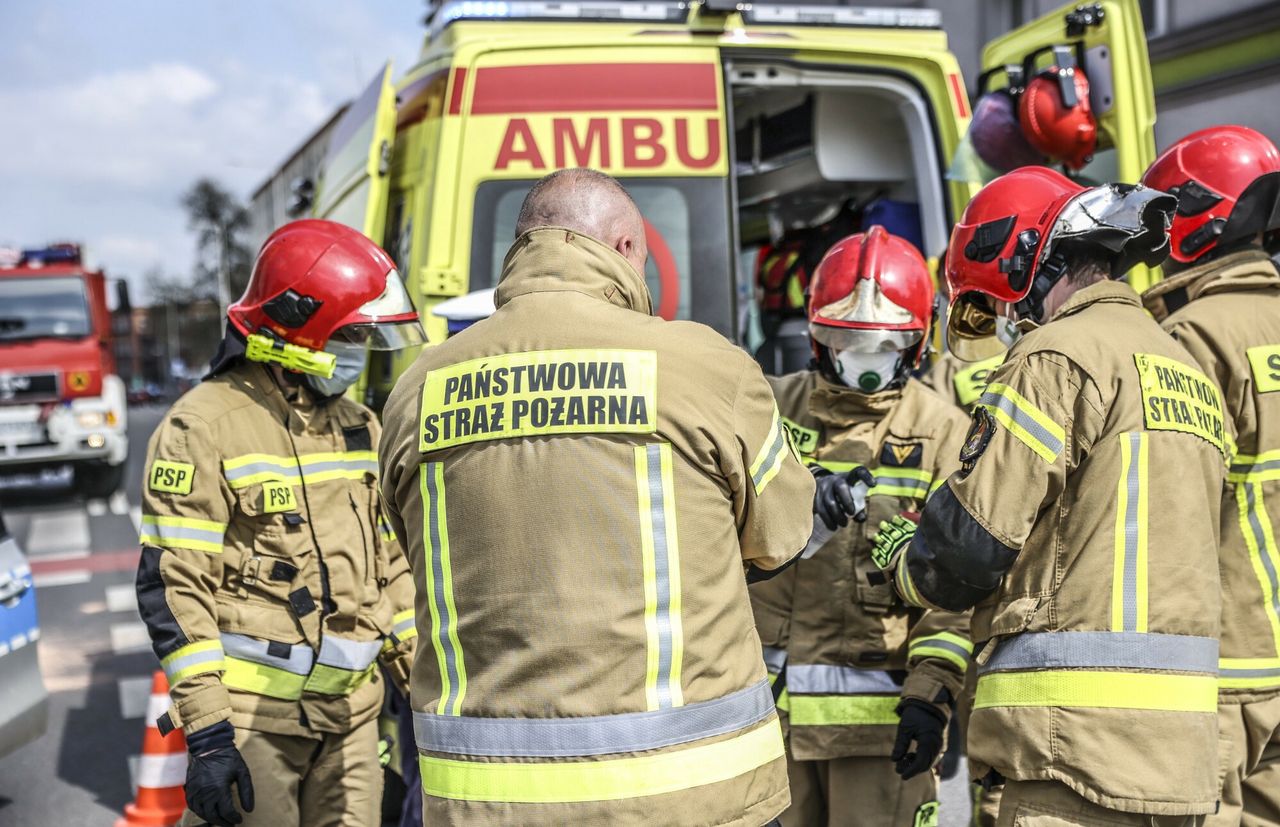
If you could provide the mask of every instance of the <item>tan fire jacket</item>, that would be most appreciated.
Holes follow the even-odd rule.
[[[975,406],[983,393],[992,373],[1003,362],[1004,356],[1000,355],[977,362],[964,362],[949,352],[934,354],[932,364],[920,381],[943,396],[954,401],[957,406],[970,410]]]
[[[189,733],[228,718],[237,727],[289,735],[350,731],[377,715],[384,695],[377,660],[406,685],[416,634],[408,563],[383,516],[376,483],[378,424],[370,410],[344,399],[315,405],[308,390],[292,388],[287,399],[265,366],[244,362],[194,388],[176,402],[150,440],[143,494],[142,554],[137,581],[139,607],[171,686],[171,717]]]
[[[433,648],[415,661],[412,695],[428,822],[435,824],[650,824],[684,822],[757,826],[777,815],[788,803],[783,745],[747,597],[744,564],[773,570],[802,550],[812,530],[813,480],[791,449],[767,383],[749,356],[704,326],[652,318],[646,283],[614,249],[565,229],[541,228],[521,236],[507,256],[493,316],[420,355],[389,399],[381,457],[384,494],[408,550],[418,588],[420,631]]]
[[[901,697],[919,698],[950,714],[949,698],[958,698],[971,651],[967,614],[922,610],[901,604],[872,561],[869,551],[880,522],[906,511],[918,512],[929,493],[959,467],[957,458],[968,420],[958,408],[912,379],[901,389],[866,396],[828,382],[816,372],[806,371],[770,379],[786,424],[805,461],[840,473],[865,464],[878,479],[868,498],[868,521],[839,530],[819,551],[771,580],[751,585],[750,593],[768,664],[774,672],[785,662],[786,696],[778,704],[789,711],[790,752],[798,760],[819,760],[858,755],[890,755],[899,719],[895,709]]]
[[[1101,806],[1122,811],[1174,815],[1212,812],[1218,795],[1216,691],[1220,602],[1217,567],[1218,519],[1224,472],[1224,426],[1219,393],[1188,352],[1165,334],[1143,310],[1137,295],[1124,283],[1103,282],[1078,291],[1045,325],[1017,341],[981,399],[961,455],[962,467],[927,503],[920,526],[896,571],[896,588],[912,603],[958,609],[977,604],[972,621],[979,679],[967,746],[978,777],[990,766],[1009,779],[1059,781]]]
[[[1280,695],[1280,554],[1275,541],[1280,532],[1280,365],[1280,273],[1263,251],[1238,252],[1187,270],[1153,287],[1142,296],[1149,310],[1198,361],[1222,391],[1226,416],[1236,447],[1223,497],[1219,563],[1224,595],[1220,660],[1219,689],[1222,697],[1238,703]]]

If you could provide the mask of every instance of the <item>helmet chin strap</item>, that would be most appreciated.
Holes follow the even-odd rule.
[[[1038,268],[1031,286],[1026,295],[1013,306],[1019,316],[1043,324],[1044,301],[1057,283],[1068,274],[1065,261],[1059,254],[1053,253]]]

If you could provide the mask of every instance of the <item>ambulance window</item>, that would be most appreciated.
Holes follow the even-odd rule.
[[[731,332],[731,297],[733,286],[729,269],[726,183],[721,179],[632,179],[623,181],[645,219],[650,254],[645,275],[653,301],[655,314],[670,319],[692,319],[711,325],[727,335]],[[500,277],[503,261],[513,239],[518,212],[532,181],[499,181],[483,183],[477,190],[469,290],[494,286]],[[699,218],[695,229],[693,217]]]

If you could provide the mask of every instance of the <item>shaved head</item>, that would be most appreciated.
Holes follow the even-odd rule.
[[[612,247],[627,259],[638,273],[643,274],[647,255],[643,219],[632,198],[617,180],[599,171],[585,168],[571,168],[551,173],[535,183],[524,200],[516,225],[516,237],[539,227],[562,227],[594,238]]]

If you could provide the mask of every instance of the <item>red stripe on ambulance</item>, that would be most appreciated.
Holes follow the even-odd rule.
[[[472,115],[552,112],[580,112],[683,110],[715,110],[719,108],[717,66],[705,63],[609,63],[605,64],[556,64],[481,68],[476,71],[471,111]],[[455,76],[455,96],[460,85]]]

